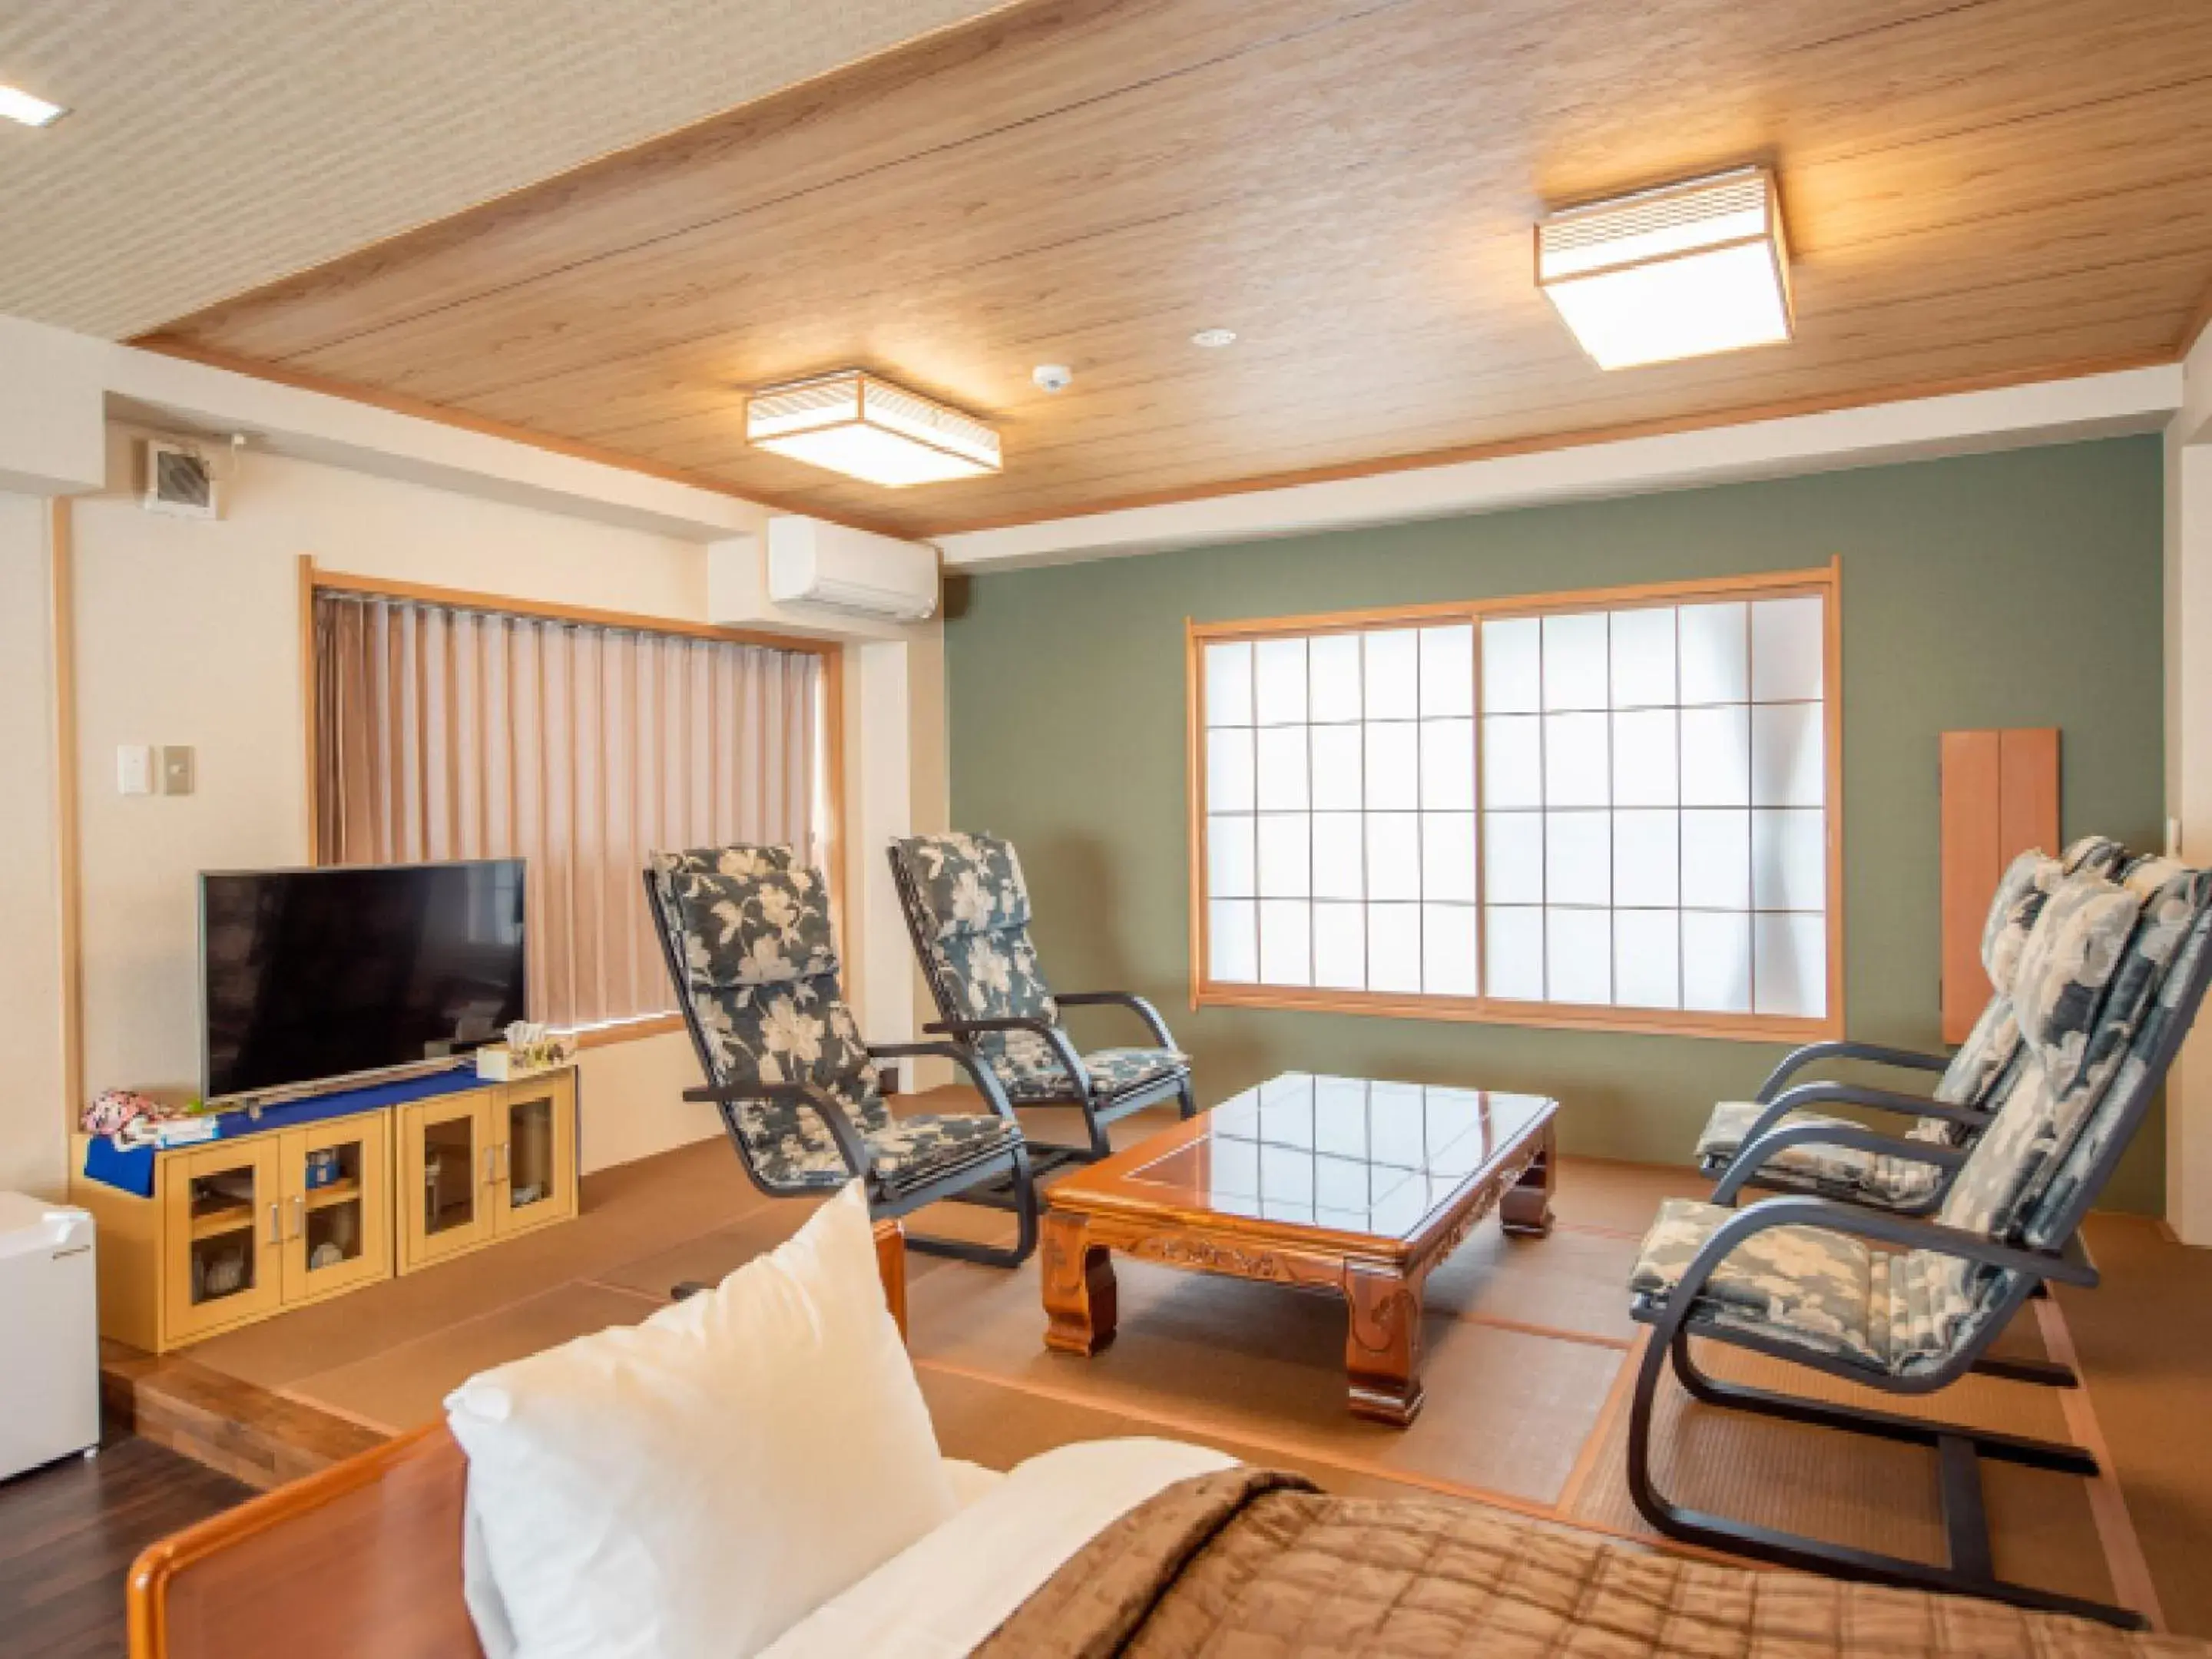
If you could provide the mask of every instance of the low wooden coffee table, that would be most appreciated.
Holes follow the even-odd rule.
[[[1116,1285],[1109,1250],[1170,1266],[1342,1294],[1350,1308],[1346,1358],[1353,1413],[1402,1426],[1421,1408],[1422,1287],[1427,1275],[1493,1206],[1509,1235],[1540,1237],[1550,1231],[1557,1102],[1541,1097],[1286,1073],[1057,1182],[1048,1189],[1042,1234],[1042,1284],[1050,1348],[1089,1356],[1111,1341],[1116,1328]]]

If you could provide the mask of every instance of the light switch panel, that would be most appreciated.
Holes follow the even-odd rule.
[[[195,776],[195,751],[191,746],[170,745],[163,747],[161,751],[162,793],[173,796],[189,795],[193,793]]]
[[[121,795],[150,795],[154,790],[154,750],[150,746],[141,744],[119,745],[117,751],[117,788]]]

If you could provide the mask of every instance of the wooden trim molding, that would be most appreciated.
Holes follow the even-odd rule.
[[[313,568],[312,591],[416,602],[465,610],[555,622],[749,645],[824,657],[835,656],[842,648],[838,641],[763,630],[743,629],[670,617],[545,601],[386,578],[351,574]]]
[[[684,1019],[679,1012],[668,1013],[583,1027],[575,1031],[579,1048],[584,1050],[611,1047],[684,1030]]]
[[[75,1133],[85,1100],[82,942],[81,804],[76,696],[73,517],[70,499],[58,496],[49,503],[50,607],[54,765],[53,825],[56,849],[62,1074],[65,1131]]]
[[[1818,568],[1267,618],[1186,623],[1187,853],[1189,896],[1190,1006],[1351,1013],[1391,1018],[1796,1043],[1841,1036],[1844,1029],[1841,574],[1840,557]],[[1488,995],[1455,996],[1218,981],[1209,977],[1211,908],[1206,871],[1204,649],[1210,644],[1464,622],[1474,626],[1475,720],[1480,720],[1481,623],[1491,620],[1741,599],[1806,597],[1823,599],[1822,726],[1824,740],[1826,1014],[1816,1018],[1528,1001]],[[1478,769],[1475,823],[1477,956],[1486,965],[1482,831],[1486,816]]]
[[[318,653],[316,647],[314,606],[316,575],[313,555],[301,554],[297,559],[301,675],[303,690],[303,741],[305,792],[306,864],[320,862],[320,735]]]
[[[847,672],[852,658],[842,645],[824,654],[822,663],[821,718],[823,722],[822,760],[828,808],[823,835],[824,878],[828,886],[833,939],[842,961],[853,961],[848,919],[847,837],[845,833],[846,764],[845,721]],[[862,975],[855,970],[848,975],[845,988],[858,1018],[862,1012],[860,1000],[854,996]]]

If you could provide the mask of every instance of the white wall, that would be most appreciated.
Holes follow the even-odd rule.
[[[2180,854],[2194,864],[2212,864],[2212,427],[2191,411],[2212,404],[2212,333],[2208,333],[2190,359],[2191,405],[2168,430],[2166,447],[2166,772],[2168,813],[2180,823]],[[2179,1236],[2190,1243],[2212,1246],[2212,1012],[2200,1019],[2169,1080],[2167,1091],[2167,1217]]]
[[[702,544],[250,451],[226,487],[223,520],[210,524],[149,514],[137,503],[132,443],[119,431],[110,446],[110,490],[75,502],[77,657],[86,1086],[192,1090],[198,1077],[196,873],[203,869],[306,863],[305,699],[296,560],[307,552],[325,568],[696,621],[706,613]],[[698,1079],[685,1036],[677,1032],[592,1049],[584,1058],[584,1167],[593,1170],[720,1132],[710,1108],[683,1103],[680,1090]],[[115,789],[115,748],[125,743],[191,744],[197,750],[198,790],[187,797],[121,797]]]
[[[54,818],[56,806],[47,506],[31,497],[0,495],[0,1188],[58,1198],[64,1184],[59,909]]]

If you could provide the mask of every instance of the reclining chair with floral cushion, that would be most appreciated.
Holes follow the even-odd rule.
[[[994,1077],[952,1043],[866,1045],[842,995],[823,878],[787,848],[733,847],[653,854],[644,877],[647,903],[708,1085],[685,1091],[684,1099],[714,1103],[753,1184],[771,1197],[821,1194],[860,1179],[877,1218],[896,1217],[944,1199],[1013,1209],[1019,1231],[1011,1250],[960,1240],[910,1236],[913,1249],[995,1265],[1017,1266],[1034,1250],[1037,1204],[1030,1159],[1018,1121]],[[925,1055],[949,1059],[969,1072],[990,1109],[984,1113],[893,1117],[883,1097],[876,1060]]]
[[[1717,1104],[1697,1146],[1698,1167],[1717,1180],[1713,1201],[1732,1205],[1745,1186],[1817,1194],[1906,1214],[1933,1214],[1984,1126],[2021,1045],[2011,997],[2021,950],[2047,898],[2064,877],[2081,870],[2109,874],[2127,858],[2120,843],[2094,836],[2076,842],[2057,860],[2033,850],[2021,854],[2001,878],[1984,926],[1980,955],[1995,991],[1963,1044],[1950,1058],[1848,1040],[1818,1042],[1787,1055],[1752,1100]],[[1820,1082],[1784,1086],[1808,1065],[1837,1059],[1942,1073],[1929,1097],[1850,1083]],[[1808,1109],[1846,1104],[1910,1115],[1917,1121],[1901,1138]]]
[[[2212,979],[2212,874],[2154,857],[2120,869],[2118,884],[2087,869],[2067,877],[2049,897],[2023,945],[2012,990],[2021,1042],[1990,1118],[1930,1222],[1818,1196],[1779,1195],[1737,1209],[1680,1200],[1667,1202],[1643,1243],[1631,1284],[1632,1313],[1651,1328],[1632,1395],[1628,1457],[1631,1494],[1651,1524],[1671,1536],[1783,1565],[2140,1625],[2133,1613],[1998,1579],[1980,1500],[1978,1457],[2089,1477],[2099,1472],[2094,1455],[2077,1447],[1986,1432],[1931,1419],[1872,1412],[1715,1380],[1692,1359],[1691,1337],[1747,1349],[1889,1393],[1932,1394],[1972,1370],[2028,1297],[2047,1281],[2093,1287],[2098,1278],[2077,1232],[2148,1109]],[[1655,1393],[1668,1363],[1694,1400],[1714,1406],[1928,1446],[1937,1451],[1949,1560],[1944,1566],[1832,1544],[1676,1505],[1657,1491],[1650,1462]]]
[[[1054,995],[1045,983],[1030,935],[1030,901],[1013,846],[994,836],[955,833],[894,841],[889,849],[891,869],[915,947],[941,1019],[926,1029],[948,1034],[981,1057],[1016,1106],[1073,1105],[1083,1111],[1090,1144],[1083,1148],[1035,1143],[1042,1168],[1103,1158],[1111,1150],[1105,1126],[1136,1110],[1175,1097],[1185,1119],[1196,1114],[1188,1056],[1176,1049],[1167,1026],[1148,1000],[1128,993],[1108,991]],[[1155,1047],[1108,1048],[1079,1054],[1059,1018],[1064,1008],[1118,1004],[1134,1012],[1147,1027]]]

